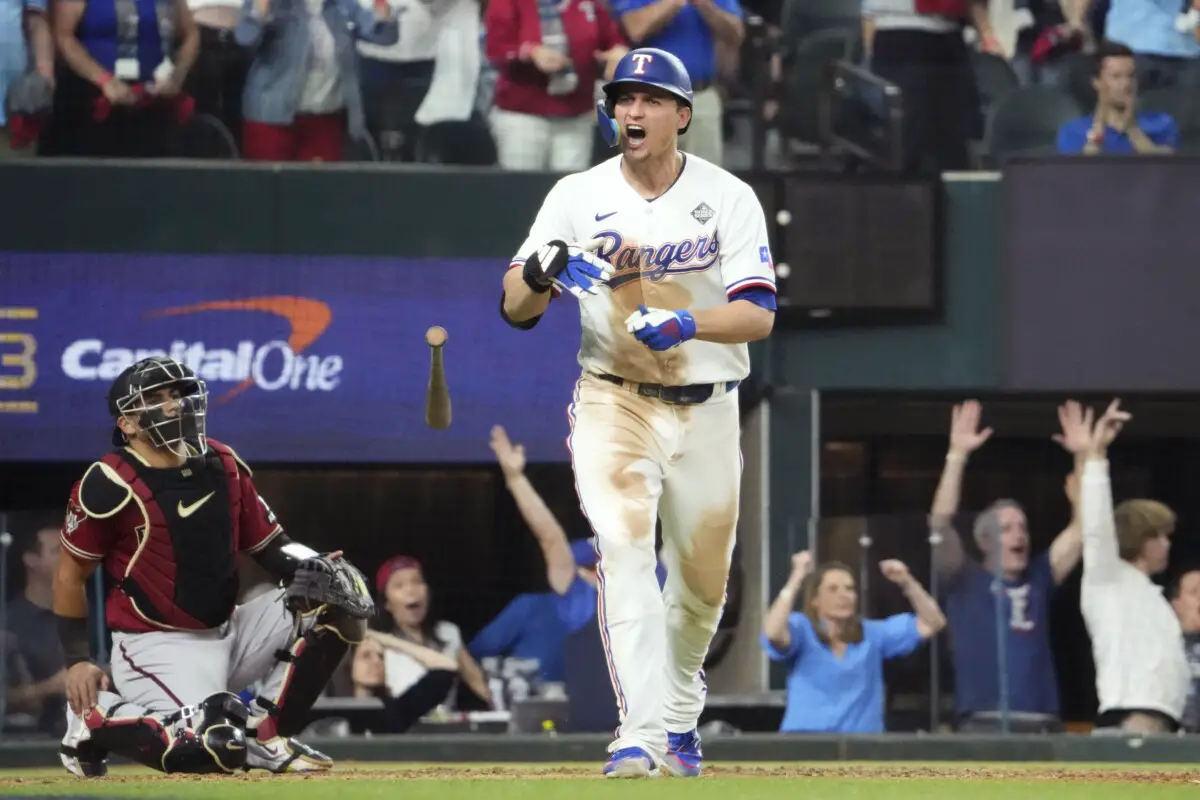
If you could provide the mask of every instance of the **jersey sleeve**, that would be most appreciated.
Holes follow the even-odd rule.
[[[563,179],[559,181],[548,193],[535,219],[527,236],[511,261],[509,268],[523,266],[529,255],[548,242],[557,239],[573,245],[575,241],[568,211],[570,203],[569,188]]]
[[[719,222],[719,232],[722,238],[720,267],[721,275],[728,296],[750,289],[767,290],[773,294],[776,290],[774,267],[769,243],[765,214],[757,197],[749,186],[739,182],[733,202],[723,210],[722,218]]]
[[[259,552],[272,540],[282,533],[283,529],[272,510],[259,494],[250,475],[243,472],[239,477],[242,498],[239,524],[240,546],[242,551],[251,554]]]
[[[77,481],[72,487],[60,536],[61,544],[66,551],[77,558],[88,561],[102,561],[115,542],[111,520],[94,518],[86,513],[80,498],[81,481]]]

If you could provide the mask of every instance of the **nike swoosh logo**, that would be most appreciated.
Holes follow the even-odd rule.
[[[595,216],[595,221],[599,222],[610,217],[614,215],[619,212],[614,211],[606,214],[601,214],[597,213]]]
[[[182,518],[188,518],[193,514],[210,499],[214,496],[215,492],[210,493],[194,503],[186,506],[180,500],[177,506],[178,515]]]

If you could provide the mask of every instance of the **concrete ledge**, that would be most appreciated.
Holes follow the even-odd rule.
[[[712,737],[705,741],[705,755],[712,762],[830,762],[843,761],[1008,762],[1200,763],[1200,737],[1166,737],[1128,738],[1069,735],[891,735],[850,737],[755,735]],[[447,734],[419,736],[380,736],[305,740],[337,760],[367,762],[516,763],[602,762],[610,739],[604,735],[546,735]],[[0,744],[0,768],[59,766],[56,742],[42,740]]]

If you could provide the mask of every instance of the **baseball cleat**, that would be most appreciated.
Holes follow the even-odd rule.
[[[603,773],[606,778],[636,778],[657,777],[659,773],[655,760],[647,751],[639,747],[626,747],[612,753],[608,762],[603,769]]]
[[[702,770],[702,759],[701,740],[697,731],[694,729],[685,733],[674,733],[668,732],[668,743],[667,754],[663,764],[669,774],[675,777],[698,777]]]
[[[294,739],[278,736],[265,742],[248,737],[245,770],[262,769],[276,774],[306,772],[322,772],[332,768],[333,762],[328,756]]]
[[[106,753],[90,741],[90,731],[82,718],[77,715],[67,706],[66,710],[67,720],[67,730],[60,746],[60,759],[63,765],[71,774],[81,778],[104,777],[107,773]]]

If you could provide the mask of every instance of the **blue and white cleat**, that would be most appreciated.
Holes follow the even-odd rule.
[[[626,747],[612,753],[608,762],[603,769],[603,773],[606,778],[641,778],[656,777],[660,774],[655,760],[645,749],[638,747]]]
[[[679,734],[668,732],[668,746],[664,766],[673,777],[698,777],[702,770],[702,759],[701,740],[698,732],[694,729],[688,732]]]

